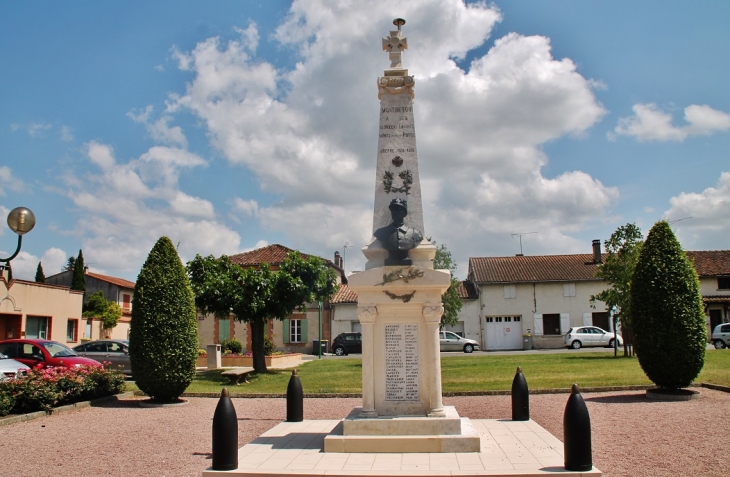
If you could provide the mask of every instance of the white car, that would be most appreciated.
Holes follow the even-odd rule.
[[[595,326],[585,326],[581,327],[576,327],[569,330],[565,338],[565,343],[568,348],[579,349],[582,347],[595,346],[614,347],[614,342],[617,338],[619,347],[623,345],[623,341],[621,336],[617,335],[613,332],[609,332]]]
[[[730,323],[723,323],[715,327],[712,333],[712,340],[716,349],[722,349],[726,348],[730,346]]]
[[[480,349],[478,341],[464,338],[450,331],[440,331],[440,351],[463,351],[465,353],[471,353]]]
[[[10,358],[0,353],[0,381],[11,379],[21,375],[25,375],[30,368],[26,365],[20,362]]]

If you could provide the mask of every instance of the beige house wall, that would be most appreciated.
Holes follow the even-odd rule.
[[[357,303],[341,303],[333,306],[334,314],[332,325],[332,339],[342,333],[347,333],[355,331],[353,328],[353,324],[359,324],[359,319],[357,315]]]
[[[606,311],[604,302],[597,302],[595,310],[590,304],[590,296],[601,292],[605,287],[605,283],[601,281],[577,281],[573,282],[553,282],[510,284],[514,286],[514,298],[505,298],[504,284],[486,285],[479,285],[481,313],[476,315],[481,320],[488,316],[513,316],[518,315],[522,317],[521,323],[523,335],[529,333],[533,334],[533,347],[538,349],[543,348],[555,348],[564,346],[564,339],[567,329],[561,329],[561,335],[535,335],[535,314],[568,314],[569,318],[568,327],[583,326],[584,322],[584,314],[589,313]],[[564,284],[573,284],[575,289],[575,296],[564,296]],[[480,343],[486,344],[486,335]]]
[[[7,339],[11,334],[15,338],[25,337],[27,317],[32,316],[49,318],[50,322],[47,338],[73,347],[80,343],[86,321],[81,318],[83,299],[83,293],[70,290],[66,287],[36,283],[20,280],[13,280],[9,285],[3,277],[0,281],[0,339]],[[67,325],[70,320],[75,320],[77,325],[76,340],[67,340]],[[20,329],[14,329],[19,316],[21,325]]]

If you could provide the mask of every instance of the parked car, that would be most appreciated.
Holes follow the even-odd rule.
[[[614,342],[617,338],[619,346],[623,346],[623,341],[621,335],[617,335],[613,332],[609,332],[594,326],[584,326],[582,327],[576,327],[569,330],[565,338],[565,343],[568,348],[579,349],[582,347],[597,346],[601,346],[614,347]]]
[[[715,327],[712,333],[712,340],[716,349],[722,349],[726,348],[730,346],[730,323],[723,323],[725,324],[720,324]]]
[[[27,374],[27,372],[30,368],[28,366],[5,355],[0,353],[0,381],[11,379]]]
[[[448,331],[440,331],[440,351],[463,351],[465,353],[471,353],[475,350],[479,351],[479,343],[475,340],[463,338],[455,333]]]
[[[120,370],[126,375],[131,375],[131,366],[129,354],[129,340],[118,340],[111,339],[107,340],[100,340],[87,342],[72,348],[80,356],[87,357],[103,363],[109,362],[106,366],[110,369]]]
[[[362,353],[362,336],[360,332],[345,332],[347,333],[342,333],[335,337],[332,346],[333,353],[338,356],[343,356],[352,353]]]
[[[92,359],[78,356],[74,351],[65,345],[55,341],[40,339],[11,339],[0,341],[0,353],[1,353],[32,368],[38,365],[44,368],[49,367],[70,367],[84,365],[101,366],[101,363]]]

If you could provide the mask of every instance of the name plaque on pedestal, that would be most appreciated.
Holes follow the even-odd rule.
[[[418,344],[418,323],[412,323],[384,324],[385,362],[385,401],[419,401],[419,367]]]

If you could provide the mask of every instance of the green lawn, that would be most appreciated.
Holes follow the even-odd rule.
[[[636,358],[614,358],[612,352],[604,353],[582,352],[538,355],[534,354],[516,355],[492,355],[485,353],[478,356],[451,356],[442,358],[442,386],[443,392],[509,390],[517,367],[521,366],[530,390],[554,388],[568,388],[575,382],[581,387],[595,387],[651,384],[642,371]],[[361,363],[359,359],[339,358],[311,361],[303,364],[297,368],[305,394],[328,393],[361,393]],[[222,370],[205,372],[197,376],[186,392],[210,392],[219,393],[223,387],[228,387],[232,392],[256,394],[260,393],[285,394],[292,370],[272,370],[267,374],[251,375],[249,384],[230,386],[227,379],[220,376]],[[707,350],[704,369],[696,381],[730,386],[730,350]],[[136,386],[128,384],[128,390],[136,390]]]

